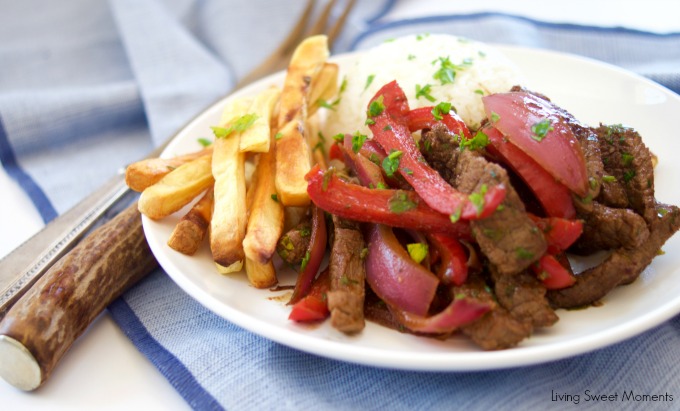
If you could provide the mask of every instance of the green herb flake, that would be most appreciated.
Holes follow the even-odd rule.
[[[531,138],[539,142],[543,140],[547,136],[548,132],[553,131],[554,129],[549,118],[545,118],[531,126],[532,135]]]
[[[383,127],[383,131],[388,131],[392,130],[392,127],[388,124]]]
[[[475,93],[483,96],[484,94],[485,96],[485,92],[484,91],[480,89],[477,89],[473,91],[475,92]]]
[[[345,136],[343,133],[339,133],[333,136],[333,140],[339,143],[343,143],[344,141]]]
[[[464,60],[461,65],[457,65],[451,62],[449,57],[440,57],[432,63],[434,64],[439,64],[439,68],[437,69],[433,75],[433,79],[439,80],[442,85],[449,84],[453,83],[455,79],[457,71],[463,70],[471,65],[472,61],[469,59]]]
[[[325,108],[331,110],[335,110],[336,106],[340,103],[341,99],[337,98],[336,100],[330,102],[323,99],[318,99],[315,103],[320,107]]]
[[[298,231],[301,237],[305,238],[310,236],[311,234],[311,229],[309,226],[303,225],[305,226],[300,227]]]
[[[477,150],[485,148],[489,143],[489,139],[487,135],[479,129],[471,139],[467,139],[463,137],[460,138],[460,149],[463,150],[468,149],[473,150]]]
[[[275,136],[275,140],[279,140],[283,137],[283,133],[281,132],[277,132]]]
[[[345,275],[344,275],[340,278],[340,282],[343,286],[356,285],[360,283],[356,280],[355,279],[351,279]]]
[[[270,196],[273,201],[278,202],[279,202],[277,194],[273,194]]]
[[[379,96],[369,104],[369,107],[367,112],[367,116],[370,118],[378,116],[383,113],[384,109],[385,111],[385,106],[383,102],[384,98],[382,94]]]
[[[399,189],[388,201],[388,205],[391,212],[398,214],[417,208],[417,203],[409,198],[405,191]]]
[[[626,167],[630,166],[633,162],[634,158],[634,156],[628,153],[622,153],[621,157],[622,163],[622,165]]]
[[[360,259],[364,260],[368,254],[368,250],[369,251],[367,247],[365,247],[361,250],[360,255]]]
[[[304,271],[306,267],[309,262],[310,258],[310,251],[308,250],[303,258],[301,262],[300,271]]]
[[[378,189],[387,189],[387,186],[382,182],[378,182],[375,188]]]
[[[412,54],[409,54],[407,57],[408,60],[411,61],[416,59],[416,56]]]
[[[253,113],[249,113],[242,116],[230,123],[228,127],[219,127],[215,126],[211,127],[216,138],[224,138],[230,135],[235,132],[242,132],[250,128],[259,117],[259,116]]]
[[[327,191],[330,181],[334,173],[332,167],[324,172],[322,182],[322,191]]]
[[[488,190],[487,184],[483,184],[478,192],[471,193],[468,197],[469,199],[475,207],[478,215],[480,215],[483,210],[485,203],[484,196]]]
[[[405,168],[402,169],[401,172],[408,175],[413,175],[413,171],[410,169],[405,167]]]
[[[400,158],[403,153],[397,150],[393,150],[388,156],[383,159],[382,163],[382,167],[388,177],[392,177],[397,170],[398,170]]]
[[[458,222],[460,219],[462,212],[462,207],[459,207],[454,213],[449,216],[451,222],[454,223]]]
[[[362,147],[364,143],[367,138],[367,136],[358,132],[356,132],[352,137],[352,150],[354,153],[358,153]]]
[[[407,245],[407,250],[412,260],[419,264],[428,256],[428,245],[421,243],[411,243]]]
[[[452,107],[451,103],[447,102],[440,102],[440,103],[433,107],[432,111],[433,117],[434,115],[435,120],[440,121],[443,119],[443,115],[445,115],[449,113]]]
[[[415,89],[416,89],[416,93],[415,95],[416,99],[422,97],[431,102],[435,102],[437,100],[429,93],[431,93],[431,89],[432,85],[430,84],[426,84],[421,87],[419,84],[416,84]]]
[[[202,137],[197,139],[198,142],[201,146],[206,147],[207,147],[213,144],[212,140],[205,138]]]
[[[494,112],[492,112],[491,115],[491,119],[492,123],[496,123],[500,119],[500,115],[498,113]]]
[[[416,35],[416,40],[419,41],[420,41],[426,38],[431,34],[428,33],[424,33]]]
[[[636,174],[635,170],[628,170],[624,172],[623,177],[624,182],[628,182],[634,178]]]
[[[523,247],[516,247],[515,252],[516,256],[520,259],[527,260],[534,258],[534,253],[530,251]]]
[[[375,79],[375,75],[374,74],[370,74],[369,76],[368,74],[366,81],[363,91],[366,91],[370,86],[374,80]]]

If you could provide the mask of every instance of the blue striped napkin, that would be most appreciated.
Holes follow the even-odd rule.
[[[303,7],[305,2],[266,0],[192,1],[130,0],[50,2],[31,1],[5,2],[0,19],[0,159],[6,171],[26,190],[46,222],[65,210],[126,164],[139,158],[212,101],[229,91],[238,79],[270,52]],[[642,334],[604,349],[547,364],[484,372],[419,372],[388,370],[351,364],[303,353],[250,333],[206,310],[158,270],[109,307],[111,315],[129,337],[194,409],[497,409],[608,409],[635,409],[639,408],[680,409],[680,316]],[[659,34],[627,29],[547,23],[513,15],[490,13],[424,17],[397,21],[385,20],[396,1],[360,2],[334,52],[365,49],[384,40],[409,33],[442,32],[492,42],[562,51],[598,59],[634,71],[680,94],[680,33]],[[612,393],[633,389],[647,394],[668,393],[673,401],[600,403],[585,402],[584,391]],[[574,397],[553,398],[564,393],[581,393],[578,404]]]

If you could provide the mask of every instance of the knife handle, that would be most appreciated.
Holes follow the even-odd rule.
[[[140,213],[135,202],[107,223],[96,229],[49,269],[10,309],[0,323],[0,376],[17,388],[28,391],[35,389],[45,382],[54,368],[73,343],[105,308],[128,288],[158,266],[150,250],[143,232]]]

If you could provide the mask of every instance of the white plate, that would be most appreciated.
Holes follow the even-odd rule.
[[[603,347],[638,334],[668,319],[680,311],[680,236],[675,236],[664,247],[665,255],[657,257],[634,284],[617,289],[607,296],[602,307],[572,311],[558,310],[560,321],[553,327],[540,331],[516,348],[493,352],[482,352],[462,336],[443,341],[402,334],[369,322],[361,335],[350,337],[336,331],[326,323],[320,326],[304,326],[286,320],[290,309],[269,290],[258,290],[248,285],[244,274],[222,276],[217,273],[206,247],[193,257],[187,257],[170,249],[166,243],[179,214],[158,222],[144,218],[143,224],[150,245],[160,264],[177,284],[204,306],[233,323],[264,337],[300,350],[340,360],[389,368],[423,370],[470,370],[493,369],[532,364],[563,358]],[[618,68],[578,57],[551,52],[499,46],[501,50],[519,66],[531,81],[533,88],[545,94],[586,123],[623,123],[635,127],[659,159],[656,175],[657,198],[666,203],[680,204],[680,192],[673,189],[672,177],[680,175],[680,163],[672,157],[680,151],[680,142],[674,122],[680,112],[680,97],[652,82]],[[225,100],[210,107],[184,128],[165,152],[166,157],[199,148],[197,138],[210,135],[209,126],[216,124]],[[283,73],[256,83],[231,97],[254,93],[271,84],[282,84]],[[337,59],[341,64],[357,57],[347,55]],[[281,278],[282,284],[294,284],[293,277]]]

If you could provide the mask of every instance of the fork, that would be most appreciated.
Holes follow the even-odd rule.
[[[125,185],[123,169],[116,176],[63,214],[56,218],[0,261],[0,321],[7,311],[53,264],[64,256],[90,231],[104,220],[103,216],[115,205],[121,203],[121,199],[129,195],[131,190]],[[260,78],[285,68],[297,44],[305,37],[317,34],[327,34],[329,47],[334,43],[345,24],[348,15],[356,3],[356,0],[346,0],[333,24],[329,24],[338,0],[327,0],[313,23],[311,23],[314,12],[318,7],[318,0],[308,0],[302,14],[285,39],[272,54],[239,81],[231,93]],[[174,135],[150,153],[147,158],[158,157],[174,137]],[[128,207],[136,207],[136,201]]]

